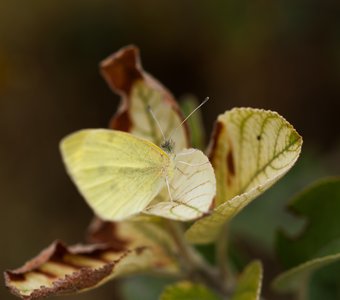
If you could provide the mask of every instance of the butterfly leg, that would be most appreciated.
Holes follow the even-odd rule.
[[[167,176],[166,175],[165,179],[169,195],[171,201],[173,201],[173,199],[171,193],[169,181]]]
[[[176,157],[188,155],[190,155],[198,151],[197,149],[191,149],[191,151],[183,152],[185,151],[176,154]]]
[[[204,165],[210,163],[208,161],[203,163],[197,164],[192,164],[182,161],[178,161],[176,162],[181,163],[192,167],[196,167]]]

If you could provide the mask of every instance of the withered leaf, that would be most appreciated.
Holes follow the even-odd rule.
[[[159,146],[163,139],[161,132],[151,114],[148,107],[150,107],[159,123],[167,139],[170,134],[181,122],[183,118],[178,105],[171,93],[160,83],[149,74],[143,70],[141,63],[138,49],[134,46],[127,46],[116,52],[101,62],[100,66],[102,75],[112,90],[121,96],[121,102],[117,112],[110,122],[110,128],[129,132],[133,134],[147,139]],[[187,124],[185,124],[178,128],[172,137],[178,150],[188,147],[189,143]]]
[[[18,269],[5,271],[5,283],[12,293],[23,299],[36,299],[56,295],[70,294],[79,293],[96,287],[118,276],[122,276],[149,269],[155,262],[153,252],[147,247],[138,247],[132,250],[124,250],[118,251],[114,248],[108,245],[99,244],[66,246],[61,241],[55,241],[37,256]]]

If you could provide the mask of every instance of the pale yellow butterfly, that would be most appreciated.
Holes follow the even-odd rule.
[[[60,146],[63,159],[69,174],[86,201],[99,217],[106,220],[119,221],[144,211],[146,213],[181,220],[186,220],[198,217],[208,210],[216,191],[216,184],[213,169],[207,157],[200,151],[196,149],[185,149],[177,154],[173,153],[173,143],[171,139],[165,139],[160,148],[147,140],[122,131],[103,129],[87,129],[73,133],[62,140]],[[168,201],[158,201],[149,207],[147,207],[165,187],[168,192]],[[194,159],[179,159],[191,155]],[[205,100],[197,109],[206,102]]]

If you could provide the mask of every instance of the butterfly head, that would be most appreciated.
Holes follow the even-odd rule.
[[[170,154],[173,153],[174,149],[175,143],[172,139],[166,139],[160,146],[165,152]]]
[[[153,119],[156,123],[161,133],[163,138],[163,142],[160,146],[166,153],[171,154],[174,152],[175,143],[171,138],[174,134],[188,119],[191,115],[209,100],[209,97],[206,97],[204,101],[191,112],[178,126],[173,129],[168,138],[165,136],[161,126],[150,106],[151,105],[147,105],[147,109],[150,113]]]

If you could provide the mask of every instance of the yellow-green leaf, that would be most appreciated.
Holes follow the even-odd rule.
[[[216,239],[223,224],[229,221],[248,204],[277,181],[294,165],[301,151],[302,139],[292,126],[282,117],[275,112],[249,108],[236,108],[219,116],[211,139],[208,155],[215,171],[217,187],[217,192],[215,200],[215,207],[209,215],[197,221],[187,232],[187,238],[194,243],[207,243]]]
[[[258,261],[254,261],[247,266],[240,276],[237,284],[236,289],[231,299],[232,300],[256,300],[260,299],[261,288],[262,282],[263,273],[262,264]]]
[[[221,299],[210,290],[204,286],[199,284],[195,284],[191,282],[187,281],[182,281],[170,286],[166,287],[159,300],[213,300],[217,300]]]

